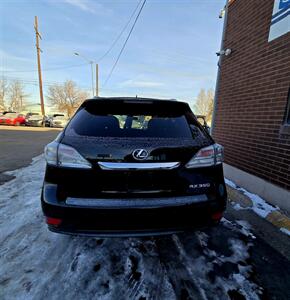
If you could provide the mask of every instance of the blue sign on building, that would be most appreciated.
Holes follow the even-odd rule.
[[[290,29],[290,0],[274,0],[274,4],[271,22],[270,25],[269,36],[268,40],[271,41],[285,34],[289,33]]]
[[[280,0],[279,7],[279,9],[284,9],[290,6],[290,0]]]

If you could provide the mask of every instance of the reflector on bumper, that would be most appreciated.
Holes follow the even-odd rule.
[[[46,222],[48,225],[52,225],[57,226],[61,224],[62,220],[57,218],[47,217],[46,218]]]

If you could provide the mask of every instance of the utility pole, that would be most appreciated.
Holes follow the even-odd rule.
[[[40,98],[41,112],[44,119],[45,113],[44,100],[43,96],[42,77],[41,69],[40,56],[40,52],[42,52],[39,45],[39,38],[42,39],[40,34],[38,31],[38,19],[36,15],[35,18],[35,22],[34,27],[36,35],[36,40],[37,58],[38,69],[39,85]],[[43,121],[43,125],[44,127],[44,123]]]
[[[99,95],[99,68],[97,62],[96,64],[96,97],[100,96]]]
[[[93,69],[94,61],[89,59],[86,57],[77,52],[74,52],[74,55],[79,56],[81,57],[91,65],[91,71],[92,89],[92,95],[94,98],[95,94],[97,98],[99,95],[99,67],[97,63],[96,64],[96,70],[95,68],[96,75],[95,85],[97,85],[94,88],[94,71]]]
[[[90,62],[91,66],[91,73],[92,87],[92,94],[94,98],[94,76],[93,72],[94,74],[93,65],[94,64],[93,61]]]

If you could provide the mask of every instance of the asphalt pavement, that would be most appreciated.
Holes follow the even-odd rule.
[[[45,145],[54,139],[60,131],[60,129],[54,128],[31,127],[21,126],[16,127],[12,126],[0,126],[0,184],[12,178],[11,176],[3,174],[3,172],[20,168],[29,165],[31,162],[33,157],[40,155],[43,152]]]
[[[2,246],[0,252],[0,299],[73,299],[252,299],[289,299],[290,281],[290,238],[271,223],[257,215],[251,210],[236,210],[231,203],[238,199],[231,199],[225,217],[218,227],[157,238],[101,239],[62,236],[49,232],[44,224],[39,203],[40,191],[44,170],[44,160],[40,158],[29,167],[15,171],[0,184],[0,223],[1,229],[0,242]],[[29,165],[34,157],[42,153],[44,145],[56,137],[60,131],[42,128],[8,128],[0,127],[0,172],[12,170]],[[230,197],[240,197],[238,192]]]

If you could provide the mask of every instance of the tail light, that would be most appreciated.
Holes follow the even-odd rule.
[[[47,164],[57,166],[74,168],[89,169],[91,168],[91,164],[72,147],[59,143],[54,141],[46,146],[45,149],[45,158],[47,162]]]
[[[213,145],[200,149],[196,155],[186,164],[186,168],[196,168],[212,166],[220,164],[223,162],[223,148],[221,145],[217,144],[213,144]]]

